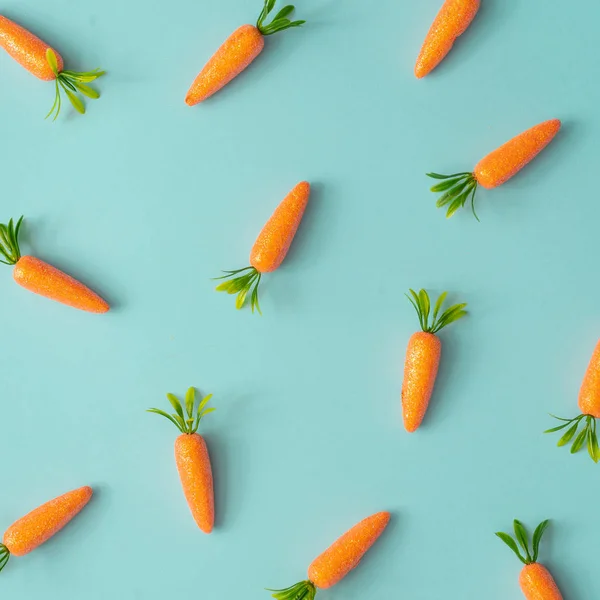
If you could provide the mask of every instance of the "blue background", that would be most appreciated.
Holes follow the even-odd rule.
[[[103,94],[82,118],[67,108],[55,124],[42,119],[52,102],[53,86],[35,79],[4,54],[0,55],[0,155],[2,220],[25,213],[22,248],[84,280],[113,304],[105,317],[79,312],[24,292],[3,267],[0,358],[2,472],[0,522],[3,528],[40,503],[79,485],[91,484],[97,493],[88,508],[58,536],[28,557],[12,560],[1,576],[0,593],[11,599],[158,599],[201,594],[205,598],[269,598],[263,587],[284,587],[304,578],[309,562],[352,524],[378,509],[393,511],[392,524],[358,569],[335,588],[318,593],[323,600],[352,600],[388,596],[415,600],[520,598],[517,560],[493,534],[519,517],[532,527],[545,517],[554,519],[540,553],[569,600],[600,598],[600,579],[594,575],[600,522],[598,469],[586,455],[572,457],[541,431],[554,425],[547,412],[575,417],[578,387],[600,330],[596,249],[600,212],[597,191],[600,86],[596,78],[598,2],[584,0],[576,10],[541,0],[483,0],[480,14],[441,67],[421,82],[413,77],[414,59],[441,2],[302,0],[296,14],[307,26],[269,38],[264,53],[248,71],[207,103],[189,109],[183,101],[187,88],[210,55],[236,26],[256,19],[261,0],[175,0],[158,6],[136,1],[8,0],[2,10],[59,49],[70,69],[106,68],[109,74],[97,83]],[[403,293],[410,287],[449,292],[452,300],[469,302],[470,316],[442,332],[444,350],[437,387],[423,428],[409,436],[402,427],[399,399],[405,346],[419,322]],[[213,394],[217,410],[203,424],[215,471],[217,526],[211,537],[198,532],[182,497],[172,455],[176,430],[165,420],[143,411],[150,406],[167,407],[166,391],[182,394],[190,384]],[[467,210],[446,221],[423,173],[463,171],[518,132],[553,116],[564,120],[559,137],[538,159],[502,188],[478,192],[479,225]],[[311,203],[284,267],[264,280],[261,317],[234,309],[232,298],[213,292],[212,276],[247,264],[249,250],[264,221],[293,185],[304,178],[313,184]]]

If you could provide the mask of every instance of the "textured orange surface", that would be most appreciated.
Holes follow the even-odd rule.
[[[581,412],[585,414],[600,418],[600,340],[596,346],[587,369],[580,389],[578,402]]]
[[[192,106],[203,101],[218,91],[238,75],[251,64],[264,48],[264,37],[256,27],[251,25],[243,25],[236,30],[221,46],[208,62],[196,78],[189,90],[185,99],[186,104]]]
[[[482,159],[475,167],[474,174],[479,184],[486,188],[494,188],[504,183],[518,172],[549,144],[558,132],[561,126],[560,120],[552,119],[539,124],[518,135]]]
[[[17,283],[30,291],[69,306],[82,310],[95,313],[106,313],[109,309],[108,303],[87,287],[70,276],[41,260],[31,256],[23,256],[14,267],[13,276]]]
[[[71,491],[40,506],[17,521],[5,531],[3,542],[13,556],[22,556],[32,551],[49,539],[59,531],[82,510],[92,497],[92,488],[87,485],[78,489]]]
[[[184,493],[194,519],[201,530],[206,533],[211,533],[214,525],[214,498],[212,470],[208,451],[205,441],[199,434],[182,434],[175,441],[175,457]]]
[[[434,386],[438,370],[441,352],[441,340],[434,334],[421,331],[412,335],[409,341],[406,353],[404,369],[404,377],[402,387],[402,409],[404,425],[408,432],[414,432],[420,425],[426,413]]]
[[[22,27],[3,16],[0,15],[0,46],[6,50],[8,54],[31,73],[40,79],[47,81],[54,80],[55,76],[46,59],[46,51],[50,46]],[[63,60],[59,53],[53,49],[56,55],[59,71],[63,70]]]
[[[308,570],[308,578],[319,588],[325,589],[333,586],[346,576],[349,572],[357,566],[364,555],[384,531],[390,519],[390,512],[380,512],[366,518],[345,533],[324,552],[311,563]]]
[[[435,19],[426,37],[415,65],[415,77],[421,78],[427,75],[442,61],[451,49],[456,39],[465,32],[479,10],[480,0],[446,0]]]
[[[263,228],[256,241],[250,253],[250,264],[262,273],[274,271],[279,267],[285,258],[301,221],[310,196],[310,184],[304,181],[296,185],[276,209]]]
[[[562,596],[554,580],[548,570],[542,565],[538,563],[533,563],[524,567],[521,572],[520,577],[520,582],[521,588],[527,600],[562,600]]]

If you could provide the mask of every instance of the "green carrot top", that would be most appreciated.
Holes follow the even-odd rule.
[[[194,387],[190,387],[186,393],[184,402],[187,415],[186,417],[180,400],[174,395],[169,393],[167,397],[175,411],[173,414],[169,414],[159,409],[155,408],[148,409],[147,412],[156,413],[168,419],[184,434],[193,434],[197,432],[201,419],[210,413],[216,410],[214,407],[206,408],[207,403],[210,401],[213,395],[209,394],[202,399],[194,411],[194,407],[196,402],[196,391]]]
[[[294,21],[290,21],[287,17],[294,11],[295,7],[292,5],[287,5],[278,12],[269,24],[265,24],[265,21],[275,6],[276,0],[265,0],[263,8],[258,18],[256,26],[262,35],[266,36],[294,27],[302,26],[306,21],[302,20]]]
[[[410,289],[410,295],[406,294],[409,300],[413,305],[418,315],[421,327],[424,332],[435,334],[443,328],[451,323],[460,319],[469,313],[463,309],[468,305],[464,303],[453,305],[447,309],[440,315],[439,314],[448,292],[443,292],[438,298],[435,304],[431,324],[429,324],[429,319],[431,303],[427,292],[422,288],[417,294],[414,290]]]
[[[15,225],[12,218],[9,220],[8,224],[0,224],[0,254],[5,260],[0,259],[0,263],[11,265],[15,265],[21,257],[18,239],[20,228],[24,217],[22,215]]]
[[[568,428],[558,441],[557,445],[561,447],[566,445],[573,440],[571,447],[571,455],[581,451],[586,445],[589,455],[596,464],[600,461],[600,447],[598,441],[596,419],[590,415],[582,414],[572,419],[566,419],[551,415],[554,418],[562,422],[562,424],[553,428],[547,430],[543,433],[553,433]],[[583,422],[583,427],[577,434],[579,427]]]
[[[519,520],[514,520],[514,529],[515,537],[523,551],[525,555],[522,555],[514,539],[508,534],[501,532],[495,533],[516,555],[523,564],[528,565],[537,562],[539,551],[539,546],[543,535],[550,521],[546,520],[540,523],[534,532],[532,543],[532,552],[529,548],[529,539],[527,531],[523,524]]]
[[[447,206],[447,218],[449,218],[470,199],[473,214],[479,222],[479,219],[476,213],[474,203],[478,182],[472,172],[463,172],[450,175],[446,175],[435,173],[426,173],[428,177],[442,181],[430,188],[433,193],[444,192],[437,200],[436,205],[439,208]]]

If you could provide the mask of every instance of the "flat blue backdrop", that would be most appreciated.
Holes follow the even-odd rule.
[[[352,524],[375,510],[392,510],[393,523],[359,568],[334,589],[319,593],[323,600],[399,597],[413,600],[520,599],[517,560],[493,534],[518,517],[530,525],[553,518],[541,555],[570,600],[600,598],[597,570],[599,470],[585,454],[574,457],[541,432],[554,424],[547,413],[576,416],[578,387],[600,331],[596,250],[600,212],[597,190],[600,88],[597,77],[598,2],[585,0],[571,10],[543,0],[483,0],[480,14],[440,68],[420,82],[412,74],[415,57],[441,2],[299,0],[297,13],[308,25],[268,39],[265,52],[245,74],[207,103],[189,109],[183,101],[187,88],[208,57],[237,25],[255,21],[262,0],[175,0],[157,7],[140,1],[7,0],[1,10],[59,48],[71,69],[107,68],[108,75],[97,83],[103,94],[82,118],[67,108],[55,124],[42,119],[52,102],[53,84],[39,82],[4,54],[0,54],[0,161],[2,221],[24,213],[23,248],[84,280],[114,305],[105,317],[81,313],[28,293],[13,283],[9,267],[1,269],[1,476],[0,530],[40,503],[75,487],[90,483],[97,493],[89,507],[51,542],[23,559],[12,559],[0,579],[0,595],[16,600],[211,598],[269,598],[263,587],[284,587],[304,578],[309,562]],[[449,292],[452,300],[469,302],[470,316],[442,332],[444,348],[438,383],[423,429],[409,436],[401,426],[400,393],[405,346],[419,322],[403,293],[410,287]],[[190,384],[214,396],[215,411],[202,426],[212,455],[216,484],[217,527],[210,537],[196,529],[181,493],[173,458],[174,427],[145,408],[166,406],[165,392],[183,393]],[[480,224],[465,210],[448,221],[437,208],[425,171],[460,172],[518,132],[553,116],[564,120],[562,132],[540,158],[502,188],[478,193]],[[293,185],[304,178],[315,186],[310,206],[283,269],[263,280],[261,317],[234,309],[232,298],[214,292],[210,278],[247,264],[249,249],[267,217]]]

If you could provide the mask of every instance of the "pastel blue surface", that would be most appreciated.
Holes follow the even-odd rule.
[[[554,425],[547,413],[576,416],[578,387],[600,330],[597,242],[600,207],[597,192],[600,87],[596,78],[598,2],[585,0],[576,8],[541,0],[483,0],[480,14],[443,65],[420,82],[411,73],[421,42],[441,2],[303,0],[296,13],[308,25],[268,39],[265,52],[247,72],[212,100],[191,109],[182,102],[187,88],[208,57],[237,25],[255,21],[262,0],[179,0],[158,6],[136,1],[7,0],[1,10],[59,48],[71,69],[107,68],[109,74],[97,83],[103,94],[82,118],[67,108],[55,124],[43,121],[54,91],[0,53],[1,222],[24,213],[23,248],[82,279],[112,302],[113,310],[103,317],[82,313],[25,292],[2,270],[1,416],[2,464],[0,530],[40,503],[85,483],[97,491],[90,506],[56,538],[26,558],[12,559],[0,578],[0,596],[17,600],[209,598],[269,598],[263,587],[285,587],[305,577],[309,562],[356,521],[380,509],[393,511],[393,523],[358,569],[335,588],[318,594],[321,599],[502,600],[519,597],[519,563],[493,534],[518,517],[530,525],[553,518],[539,558],[552,569],[567,600],[600,598],[597,558],[599,471],[584,453],[574,458],[541,431]],[[444,350],[437,387],[423,428],[409,436],[402,427],[399,399],[406,342],[419,323],[403,293],[410,287],[451,291],[451,300],[469,302],[470,316],[442,332]],[[165,420],[144,412],[150,406],[166,407],[166,391],[182,394],[190,384],[213,394],[216,410],[203,424],[215,471],[217,526],[211,537],[198,532],[182,497],[172,455],[176,430]],[[479,225],[467,210],[446,221],[423,173],[462,171],[518,132],[553,116],[565,123],[557,139],[533,164],[500,189],[478,191]],[[263,318],[234,309],[232,298],[214,292],[210,278],[247,264],[249,248],[266,219],[295,182],[310,180],[315,193],[283,269],[263,281]]]

